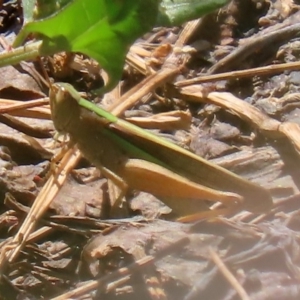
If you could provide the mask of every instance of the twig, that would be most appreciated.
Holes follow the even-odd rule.
[[[226,266],[217,253],[210,247],[209,250],[211,257],[213,261],[224,276],[227,280],[232,286],[236,291],[242,300],[250,300],[250,299],[244,288],[242,287],[238,281]]]

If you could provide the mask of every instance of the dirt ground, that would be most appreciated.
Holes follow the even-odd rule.
[[[99,66],[83,55],[63,53],[34,62],[25,62],[0,69],[0,293],[0,299],[115,299],[184,300],[203,299],[226,300],[245,299],[266,300],[300,299],[300,240],[299,195],[300,179],[300,67],[299,58],[300,6],[290,0],[233,0],[226,7],[201,19],[190,22],[181,27],[155,29],[137,41],[128,54],[123,76],[117,88],[100,99],[92,96],[91,91],[103,84],[103,74]],[[53,82],[69,82],[91,99],[136,125],[146,128],[215,164],[261,186],[271,194],[274,204],[261,214],[239,209],[215,218],[206,218],[203,207],[212,212],[223,208],[219,203],[199,202],[199,221],[183,223],[176,221],[178,215],[157,198],[148,193],[130,190],[120,201],[121,205],[115,205],[115,200],[120,194],[120,190],[87,160],[82,158],[76,147],[68,147],[63,137],[53,138],[55,130],[51,120],[47,82],[44,78],[41,62]],[[8,49],[20,27],[22,10],[16,1],[0,1],[1,50]],[[253,197],[250,210],[265,204],[266,199]],[[187,198],[184,206],[191,204]]]

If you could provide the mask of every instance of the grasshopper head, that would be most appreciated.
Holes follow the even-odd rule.
[[[79,114],[79,108],[78,103],[76,98],[73,94],[73,88],[71,85],[64,83],[57,83],[52,85],[49,93],[51,112],[51,116],[55,127],[58,132],[66,133],[68,132],[72,122],[78,118]]]

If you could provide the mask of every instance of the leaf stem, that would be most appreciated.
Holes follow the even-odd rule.
[[[20,63],[20,62],[37,58],[40,55],[41,51],[40,52],[43,41],[36,41],[38,42],[33,42],[18,48],[6,52],[0,53],[0,67],[2,67],[10,65],[14,65]]]

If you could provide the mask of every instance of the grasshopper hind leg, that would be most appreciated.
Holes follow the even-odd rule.
[[[173,172],[172,171],[161,166],[150,162],[137,159],[129,159],[118,171],[120,177],[124,178],[124,180],[131,188],[150,193],[159,198],[168,206],[172,209],[175,214],[179,216],[190,215],[198,211],[202,212],[205,202],[202,200],[207,200],[215,202],[220,202],[230,209],[238,207],[243,203],[243,199],[240,195],[233,193],[214,190],[192,181]],[[210,215],[216,216],[215,211],[208,211],[207,215],[212,214]]]

